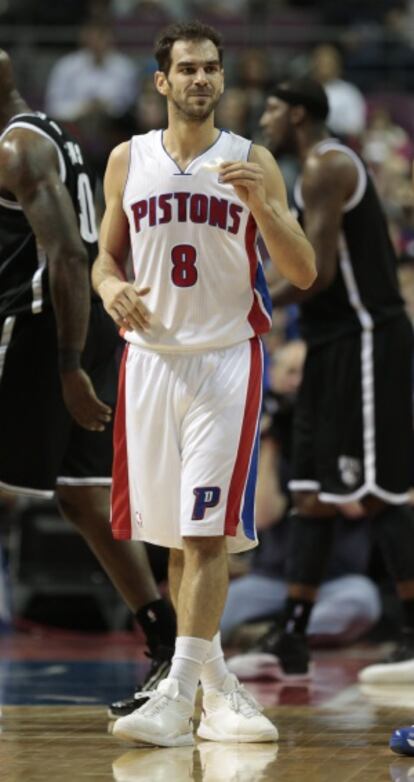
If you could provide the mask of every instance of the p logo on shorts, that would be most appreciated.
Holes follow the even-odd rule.
[[[193,490],[194,495],[196,497],[192,516],[192,520],[200,520],[204,519],[206,510],[214,507],[218,505],[220,499],[221,489],[218,487],[198,487]]]

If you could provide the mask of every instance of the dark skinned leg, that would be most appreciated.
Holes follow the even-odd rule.
[[[99,561],[115,587],[134,614],[141,608],[151,602],[159,599],[160,595],[149,564],[144,544],[132,541],[117,541],[113,538],[109,518],[109,487],[76,486],[57,486],[58,505],[63,516],[76,527]]]

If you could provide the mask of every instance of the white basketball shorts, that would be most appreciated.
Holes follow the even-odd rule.
[[[253,516],[258,454],[258,426],[261,406],[263,361],[260,339],[253,339],[225,349],[187,354],[156,353],[130,344],[126,347],[120,372],[118,400],[115,423],[111,521],[114,537],[118,539],[134,539],[181,550],[184,536],[227,536],[228,551],[233,552],[244,551],[258,544]]]

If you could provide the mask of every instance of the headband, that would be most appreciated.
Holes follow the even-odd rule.
[[[280,85],[276,85],[271,91],[271,95],[276,97],[292,106],[299,105],[303,105],[313,117],[323,120],[327,117],[329,110],[328,100],[322,88],[318,89],[316,94],[312,94],[305,90],[296,89],[292,87]]]

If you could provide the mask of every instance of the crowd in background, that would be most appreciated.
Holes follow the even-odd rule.
[[[411,182],[414,130],[414,2],[399,0],[349,0],[344,5],[328,0],[315,3],[304,0],[209,0],[79,0],[51,5],[44,0],[15,0],[0,5],[0,45],[9,50],[14,60],[19,88],[32,106],[65,123],[79,139],[99,180],[102,176],[110,149],[132,135],[165,125],[165,103],[152,87],[155,64],[151,54],[152,40],[162,24],[194,17],[216,25],[224,35],[226,46],[226,91],[217,110],[217,124],[261,142],[259,120],[269,85],[283,77],[311,74],[325,86],[330,102],[329,128],[359,152],[373,173],[388,219],[392,238],[398,253],[400,280],[409,315],[414,324],[414,193]],[[270,577],[273,597],[278,583],[283,581],[283,557],[288,519],[289,423],[304,356],[295,306],[274,312],[274,327],[265,341],[269,360],[261,471],[258,490],[258,519],[263,546],[243,567],[255,575],[262,596],[264,579]],[[352,540],[341,530],[340,552],[349,547],[349,557],[334,552],[331,578],[355,577],[355,591],[362,599],[346,626],[335,627],[323,616],[314,634],[352,640],[377,622],[381,614],[382,570],[370,548],[368,532],[361,526]],[[3,498],[0,528],[6,546],[12,512],[19,514],[14,498]],[[0,619],[6,627],[10,618],[5,578],[0,578]],[[289,158],[280,161],[289,192],[297,171]],[[234,629],[235,609],[229,608],[223,620],[227,638]],[[246,606],[252,592],[250,583],[244,597],[233,604]],[[249,614],[248,619],[265,619],[266,608]],[[333,604],[330,616],[340,616],[340,610]]]

